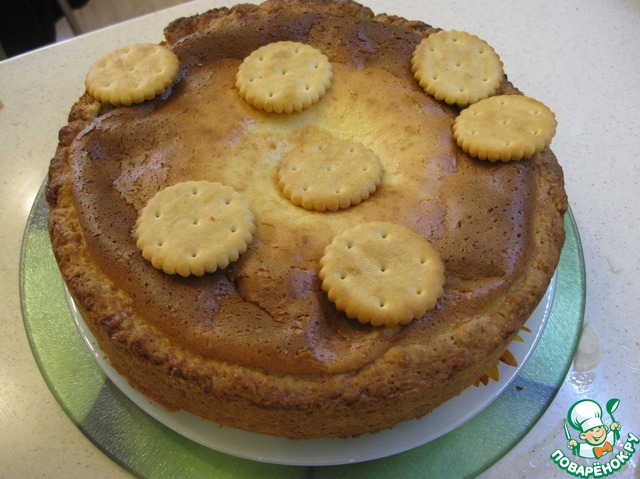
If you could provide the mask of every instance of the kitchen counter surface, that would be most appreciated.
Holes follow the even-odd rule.
[[[559,125],[552,147],[564,170],[567,192],[581,239],[586,267],[586,308],[583,333],[577,357],[549,408],[526,436],[499,461],[483,473],[481,477],[566,477],[570,474],[549,458],[551,453],[564,443],[563,421],[572,403],[589,398],[603,405],[613,396],[621,401],[615,417],[622,425],[622,442],[616,446],[620,452],[628,432],[640,436],[640,300],[640,194],[640,162],[636,161],[640,144],[640,4],[637,0],[551,1],[507,0],[493,1],[432,0],[428,2],[368,0],[364,2],[377,13],[384,12],[424,21],[440,28],[466,30],[483,38],[500,53],[510,80],[527,95],[543,101],[555,112]],[[30,348],[22,318],[19,281],[21,243],[27,219],[37,193],[44,180],[57,143],[57,131],[65,124],[70,105],[83,93],[85,72],[98,57],[121,45],[140,41],[161,42],[163,26],[173,19],[231,2],[197,0],[1,62],[0,65],[0,274],[4,279],[0,288],[0,436],[0,474],[4,477],[131,477],[129,473],[100,450],[71,422],[46,385]],[[613,471],[612,478],[640,477],[638,466],[640,453],[631,453],[623,465]],[[218,470],[219,477],[231,477],[232,471]]]

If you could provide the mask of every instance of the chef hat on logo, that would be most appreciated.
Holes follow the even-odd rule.
[[[574,404],[569,411],[568,418],[573,428],[585,432],[595,427],[604,426],[602,419],[602,410],[600,406],[597,402],[590,400],[583,400]]]

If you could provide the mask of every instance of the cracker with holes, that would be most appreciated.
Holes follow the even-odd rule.
[[[504,77],[503,63],[492,47],[483,40],[474,35],[461,31],[452,30],[437,32],[422,40],[414,51],[411,61],[414,76],[424,90],[437,99],[453,105],[464,106],[488,97],[496,93]]]
[[[133,44],[116,49],[93,64],[86,77],[85,82],[87,92],[98,101],[114,105],[128,105],[140,103],[151,99],[160,94],[173,84],[179,73],[179,59],[173,51],[161,45],[149,44]]]
[[[255,218],[251,208],[244,196],[230,187],[219,183],[204,181],[188,181],[165,188],[154,195],[140,212],[134,230],[137,246],[142,252],[143,257],[152,263],[155,268],[163,270],[166,274],[176,274],[186,277],[192,275],[199,276],[227,267],[229,263],[235,261],[246,251],[255,230]]]
[[[360,224],[336,236],[326,248],[320,263],[320,275],[323,290],[327,292],[329,300],[349,317],[356,318],[361,324],[369,323],[374,326],[394,326],[407,324],[414,319],[422,317],[428,310],[435,307],[438,299],[442,296],[445,281],[444,264],[439,254],[425,238],[405,226],[388,222],[371,222]]]
[[[319,50],[309,45],[291,41],[281,41],[268,44],[259,48],[246,57],[240,66],[236,76],[236,86],[241,97],[248,103],[267,112],[285,113],[299,112],[317,102],[324,96],[331,83],[333,76],[333,68],[327,57]]]
[[[287,154],[280,164],[277,173],[278,184],[284,196],[297,205],[309,210],[326,211],[336,211],[358,204],[375,192],[381,181],[383,174],[382,166],[377,156],[362,144],[353,140],[333,139],[304,143]]]
[[[506,162],[530,157],[546,148],[555,134],[557,124],[554,113],[544,104],[534,99],[521,95],[500,95],[483,100],[463,110],[453,124],[453,136],[460,147],[471,156],[482,160]]]

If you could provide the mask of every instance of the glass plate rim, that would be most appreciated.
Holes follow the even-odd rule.
[[[26,309],[25,300],[26,295],[25,286],[24,261],[27,249],[27,239],[28,229],[34,219],[38,205],[43,202],[44,192],[44,183],[36,198],[25,229],[20,255],[20,290],[21,306],[25,328],[33,354],[47,385],[58,402],[67,415],[71,418],[87,437],[108,456],[134,474],[140,474],[138,470],[130,464],[124,463],[118,455],[104,448],[104,445],[91,436],[91,432],[79,422],[75,414],[58,394],[53,380],[46,371],[46,367],[38,351],[34,341],[34,333],[28,320],[29,313]],[[573,239],[572,250],[572,261],[577,264],[572,267],[572,273],[577,273],[578,289],[579,294],[577,300],[577,310],[574,310],[574,321],[579,328],[574,327],[578,332],[581,327],[584,318],[586,273],[584,263],[584,256],[575,218],[570,207],[566,213],[565,229],[569,230]],[[576,334],[570,347],[569,360],[565,362],[559,373],[562,380],[566,376],[577,345],[578,338]],[[537,422],[557,393],[557,388],[547,396],[546,404],[537,413],[533,419],[531,426]],[[494,463],[516,444],[512,444],[509,448],[495,456],[486,467]],[[528,432],[524,431],[518,437],[517,442]]]

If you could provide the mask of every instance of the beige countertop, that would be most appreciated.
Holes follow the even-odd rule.
[[[482,477],[569,477],[550,459],[545,440],[561,444],[563,420],[572,404],[585,397],[603,404],[612,396],[621,399],[616,417],[622,424],[623,439],[629,431],[640,437],[640,302],[640,179],[640,59],[640,3],[636,0],[553,1],[507,0],[490,1],[436,0],[427,1],[365,1],[375,12],[388,12],[444,28],[467,30],[485,39],[500,53],[510,80],[528,95],[545,102],[556,114],[559,125],[552,147],[564,169],[568,195],[581,237],[586,266],[587,286],[585,333],[578,353],[580,364],[572,368],[550,407],[523,440]],[[0,477],[129,477],[128,473],[94,446],[65,414],[46,385],[31,352],[22,319],[19,284],[21,242],[28,215],[57,143],[57,131],[64,125],[69,107],[83,92],[84,74],[96,58],[122,44],[144,41],[159,42],[163,28],[170,20],[231,2],[199,0],[118,25],[0,63],[0,277],[0,418]],[[640,477],[640,453],[635,453],[612,477]]]

